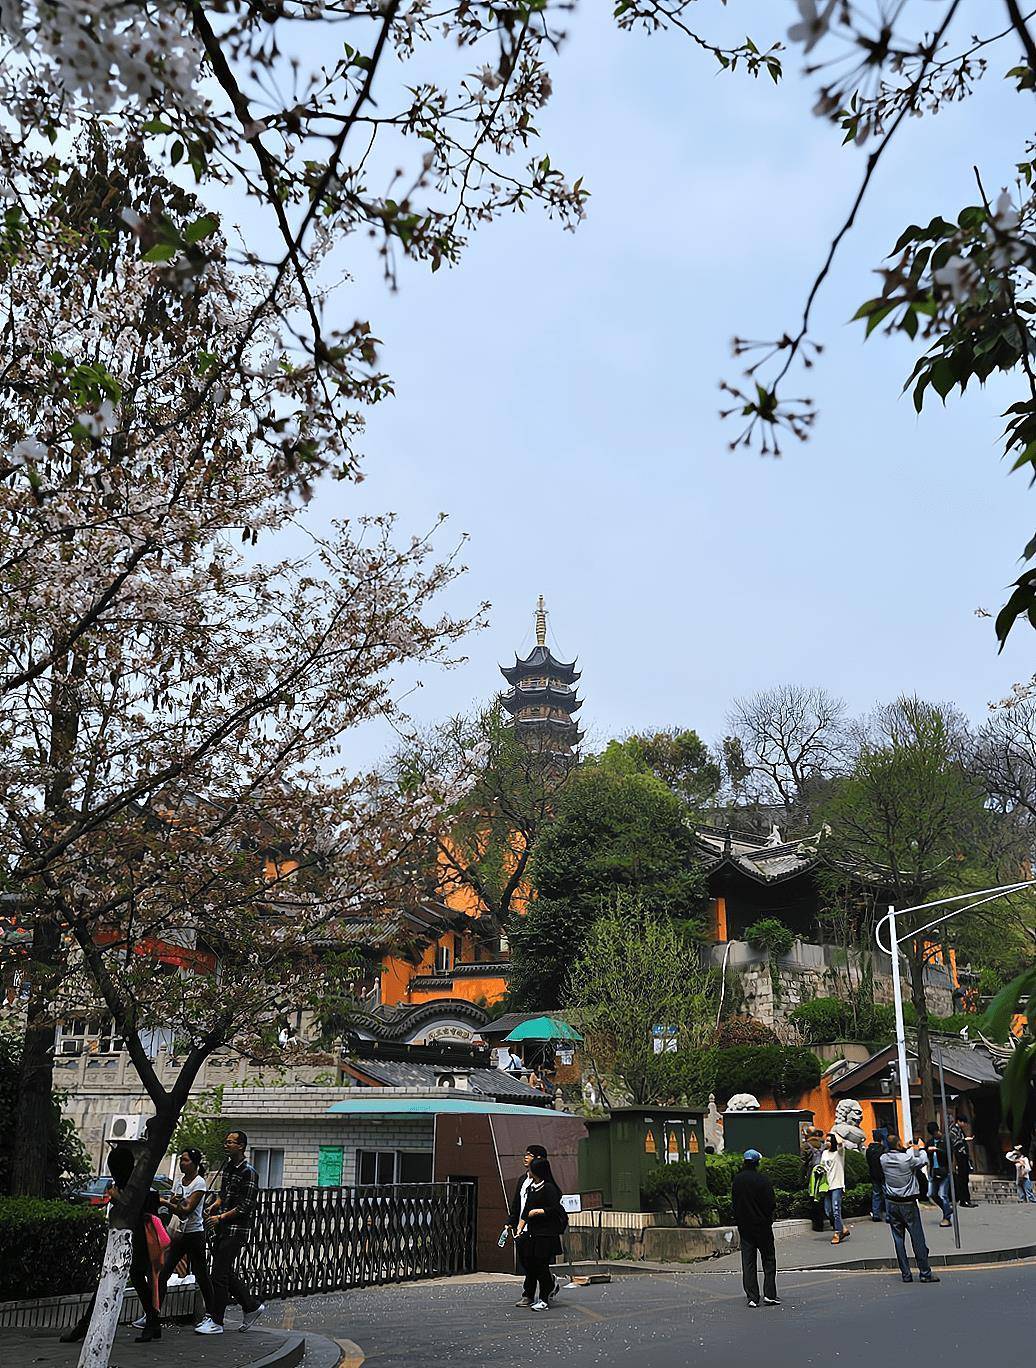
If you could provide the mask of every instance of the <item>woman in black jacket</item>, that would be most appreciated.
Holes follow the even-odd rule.
[[[527,1305],[532,1311],[547,1311],[549,1297],[556,1291],[556,1281],[551,1269],[551,1261],[562,1249],[560,1237],[566,1225],[560,1190],[552,1179],[550,1164],[544,1159],[536,1157],[529,1166],[529,1174],[533,1181],[527,1193],[516,1235],[521,1253],[521,1261],[526,1273],[521,1305]]]

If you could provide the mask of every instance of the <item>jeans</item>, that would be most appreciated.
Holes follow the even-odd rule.
[[[1031,1178],[1025,1178],[1017,1181],[1018,1200],[1023,1203],[1027,1202],[1036,1203],[1036,1191]]]
[[[950,1176],[948,1171],[940,1173],[933,1178],[931,1191],[934,1198],[940,1207],[945,1220],[951,1220],[953,1208],[950,1196]]]
[[[884,1190],[883,1184],[872,1181],[871,1186],[872,1190],[871,1199],[871,1217],[875,1220],[888,1220]]]
[[[890,1197],[887,1201],[891,1233],[900,1270],[903,1278],[912,1277],[912,1272],[906,1250],[905,1234],[909,1232],[915,1258],[922,1278],[932,1277],[932,1273],[920,1214],[916,1202],[898,1202]]]
[[[213,1304],[213,1289],[207,1266],[205,1238],[203,1231],[186,1233],[182,1230],[171,1238],[170,1244],[166,1251],[159,1281],[160,1300],[164,1298],[169,1278],[182,1258],[186,1255],[190,1270],[195,1278],[197,1289],[202,1297],[206,1313],[211,1315]]]
[[[249,1314],[257,1309],[261,1303],[234,1270],[234,1264],[248,1238],[249,1231],[241,1228],[232,1228],[227,1232],[221,1232],[214,1247],[211,1271],[213,1298],[211,1317],[218,1325],[223,1323],[226,1307],[231,1296],[240,1303],[244,1314]]]
[[[836,1233],[840,1236],[843,1232],[842,1207],[843,1188],[833,1188],[824,1193],[824,1204],[825,1212],[832,1222]]]
[[[743,1286],[748,1300],[757,1303],[760,1299],[758,1279],[757,1258],[761,1258],[763,1273],[763,1296],[770,1300],[777,1301],[776,1276],[776,1259],[773,1228],[748,1230],[739,1227],[743,1280]]]

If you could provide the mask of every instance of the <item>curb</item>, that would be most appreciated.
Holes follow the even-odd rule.
[[[248,1368],[297,1368],[304,1358],[306,1349],[306,1335],[292,1331],[287,1333],[283,1342],[275,1349],[261,1358],[251,1362]]]
[[[1022,1261],[1036,1256],[1036,1244],[1005,1249],[969,1252],[962,1251],[940,1254],[929,1253],[929,1260],[932,1267],[975,1266],[994,1266],[1000,1263]],[[891,1270],[898,1271],[898,1263],[894,1257],[856,1259],[836,1264],[810,1264],[789,1266],[787,1271],[820,1271],[841,1272]]]

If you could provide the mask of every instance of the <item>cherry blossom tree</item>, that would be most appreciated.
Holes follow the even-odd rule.
[[[6,882],[28,910],[34,931],[22,1096],[23,1144],[14,1166],[16,1190],[38,1189],[37,1111],[49,1101],[54,994],[64,966],[62,947],[77,926],[89,941],[97,902],[119,897],[121,859],[141,814],[179,813],[191,795],[229,810],[276,830],[285,793],[311,792],[327,814],[339,738],[350,726],[395,714],[390,671],[401,662],[445,661],[471,621],[426,616],[434,597],[459,571],[455,549],[437,559],[433,533],[400,541],[390,516],[314,533],[292,498],[297,485],[283,459],[287,443],[335,437],[306,376],[296,376],[279,353],[274,319],[268,332],[254,327],[256,284],[222,264],[217,226],[206,224],[205,290],[186,290],[166,262],[142,260],[136,249],[132,202],[142,195],[188,225],[198,222],[197,204],[173,187],[124,174],[133,153],[116,157],[99,147],[84,178],[62,186],[47,210],[51,230],[10,250],[3,276],[4,384],[0,396],[0,432],[9,455],[0,488],[0,607],[3,647],[0,835]],[[370,830],[362,842],[354,832],[331,847],[356,853],[355,888],[403,848],[404,822],[430,818],[429,789],[403,796],[378,782],[336,776],[332,792],[338,819]],[[245,333],[247,364],[233,388],[208,386],[209,359],[236,347]],[[276,537],[287,532],[306,539],[302,553],[276,557]],[[83,912],[71,897],[84,881],[93,891]],[[380,852],[375,833],[394,825]]]

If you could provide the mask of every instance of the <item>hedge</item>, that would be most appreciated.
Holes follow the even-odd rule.
[[[107,1236],[107,1223],[103,1211],[62,1201],[31,1198],[0,1198],[0,1301],[77,1293],[93,1289],[96,1284]]]
[[[769,1176],[775,1187],[777,1219],[803,1219],[811,1217],[812,1201],[801,1180],[801,1158],[796,1155],[780,1155],[762,1159],[760,1170]],[[734,1175],[741,1169],[743,1162],[741,1154],[706,1155],[706,1180],[711,1199],[711,1216],[717,1225],[732,1225],[731,1187]],[[871,1190],[865,1155],[859,1152],[846,1150],[845,1155],[847,1185],[843,1199],[843,1213],[848,1216],[869,1214]]]
[[[822,1070],[820,1062],[810,1051],[801,1047],[775,1044],[759,1046],[750,1045],[661,1054],[655,1058],[653,1083],[655,1095],[660,1100],[685,1096],[703,1102],[712,1093],[725,1098],[741,1091],[758,1095],[772,1092],[781,1097],[796,1098],[818,1086]]]

